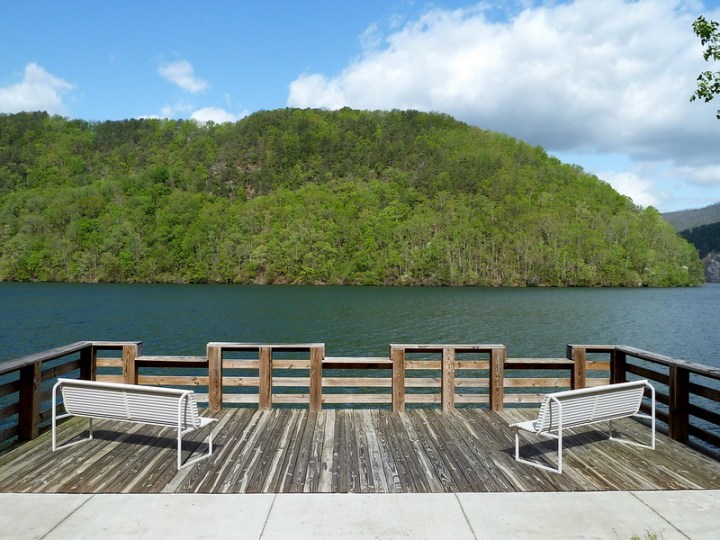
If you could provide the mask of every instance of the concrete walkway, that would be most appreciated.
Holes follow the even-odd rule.
[[[626,539],[716,539],[720,537],[720,491],[656,491],[652,492],[517,493],[406,494],[369,495],[347,494],[214,494],[210,495],[18,494],[0,494],[0,538],[17,540],[32,539],[184,539],[278,539],[331,538],[354,539],[515,539],[571,538]]]

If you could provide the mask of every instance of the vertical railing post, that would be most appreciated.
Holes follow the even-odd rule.
[[[272,408],[272,347],[263,346],[259,348],[259,409],[264,411]]]
[[[222,408],[223,395],[222,376],[222,348],[216,345],[208,344],[207,348],[208,366],[208,403],[209,411],[213,413],[220,412]]]
[[[93,345],[89,345],[80,351],[80,379],[92,381],[96,380],[97,360],[97,350]]]
[[[610,380],[611,384],[626,382],[627,371],[626,367],[627,363],[627,356],[625,352],[615,349],[611,357],[611,367]]]
[[[38,361],[20,368],[19,379],[19,385],[18,438],[21,440],[28,440],[36,438],[39,434],[40,410],[40,388],[41,384],[42,368],[41,362]]]
[[[687,442],[689,435],[689,371],[678,366],[670,366],[669,381],[669,434],[672,439],[683,442]]]
[[[502,411],[504,407],[504,365],[506,358],[506,348],[504,347],[491,349],[490,356],[490,367],[489,396],[489,406],[492,411]]]
[[[574,345],[567,345],[567,352],[566,357],[573,361],[571,381],[571,389],[581,389],[586,387],[586,367],[587,353],[586,348]]]
[[[405,408],[405,350],[401,347],[391,346],[390,351],[390,355],[392,362],[392,408],[393,412],[404,412]]]
[[[309,406],[310,412],[317,412],[321,411],[322,403],[322,362],[324,358],[324,345],[319,346],[310,346],[310,353],[310,401]]]
[[[137,367],[135,361],[139,353],[140,346],[135,343],[131,343],[122,345],[122,363],[123,381],[127,384],[137,384],[138,380]]]
[[[450,347],[444,347],[442,351],[442,361],[441,398],[443,411],[450,411],[454,410],[455,404],[455,349]]]

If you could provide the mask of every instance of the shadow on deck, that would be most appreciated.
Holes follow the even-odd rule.
[[[297,409],[274,409],[263,413],[251,408],[223,409],[214,425],[215,447],[213,457],[178,472],[175,465],[176,445],[174,430],[104,421],[96,423],[95,440],[53,453],[50,449],[50,432],[0,455],[0,492],[81,493],[277,493],[492,492],[720,489],[720,463],[660,434],[656,451],[610,442],[603,430],[590,427],[571,431],[565,439],[564,472],[561,476],[514,462],[513,438],[508,423],[531,418],[535,411],[510,409],[500,413],[468,408],[449,413],[433,409],[417,409],[398,414],[383,410],[329,410],[318,413]],[[645,441],[649,436],[649,428],[631,419],[613,423],[619,435]],[[555,460],[554,441],[535,444],[526,438],[522,455]],[[60,439],[84,435],[88,421],[75,418],[59,426]],[[199,442],[207,434],[204,430],[191,436],[185,444],[187,459],[192,452],[206,450]]]

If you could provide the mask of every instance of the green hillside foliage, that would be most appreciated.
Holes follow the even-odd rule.
[[[652,208],[642,210],[602,181],[511,137],[474,128],[443,115],[404,111],[383,112],[288,110],[258,112],[233,125],[150,119],[92,123],[33,113],[0,115],[0,280],[23,281],[468,285],[499,286],[682,286],[702,283],[703,270],[696,251]]]

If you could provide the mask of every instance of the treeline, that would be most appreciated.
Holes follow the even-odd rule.
[[[199,125],[192,121],[144,120],[92,123],[33,113],[0,115],[0,281],[71,281],[240,283],[612,286],[679,286],[701,284],[704,271],[694,248],[675,233],[654,208],[642,210],[602,181],[508,136],[473,128],[444,115],[404,111],[385,112],[288,110],[258,112],[235,124]]]
[[[693,244],[697,249],[700,257],[703,258],[712,252],[720,252],[720,222],[692,228],[693,229],[681,231],[680,235]]]

